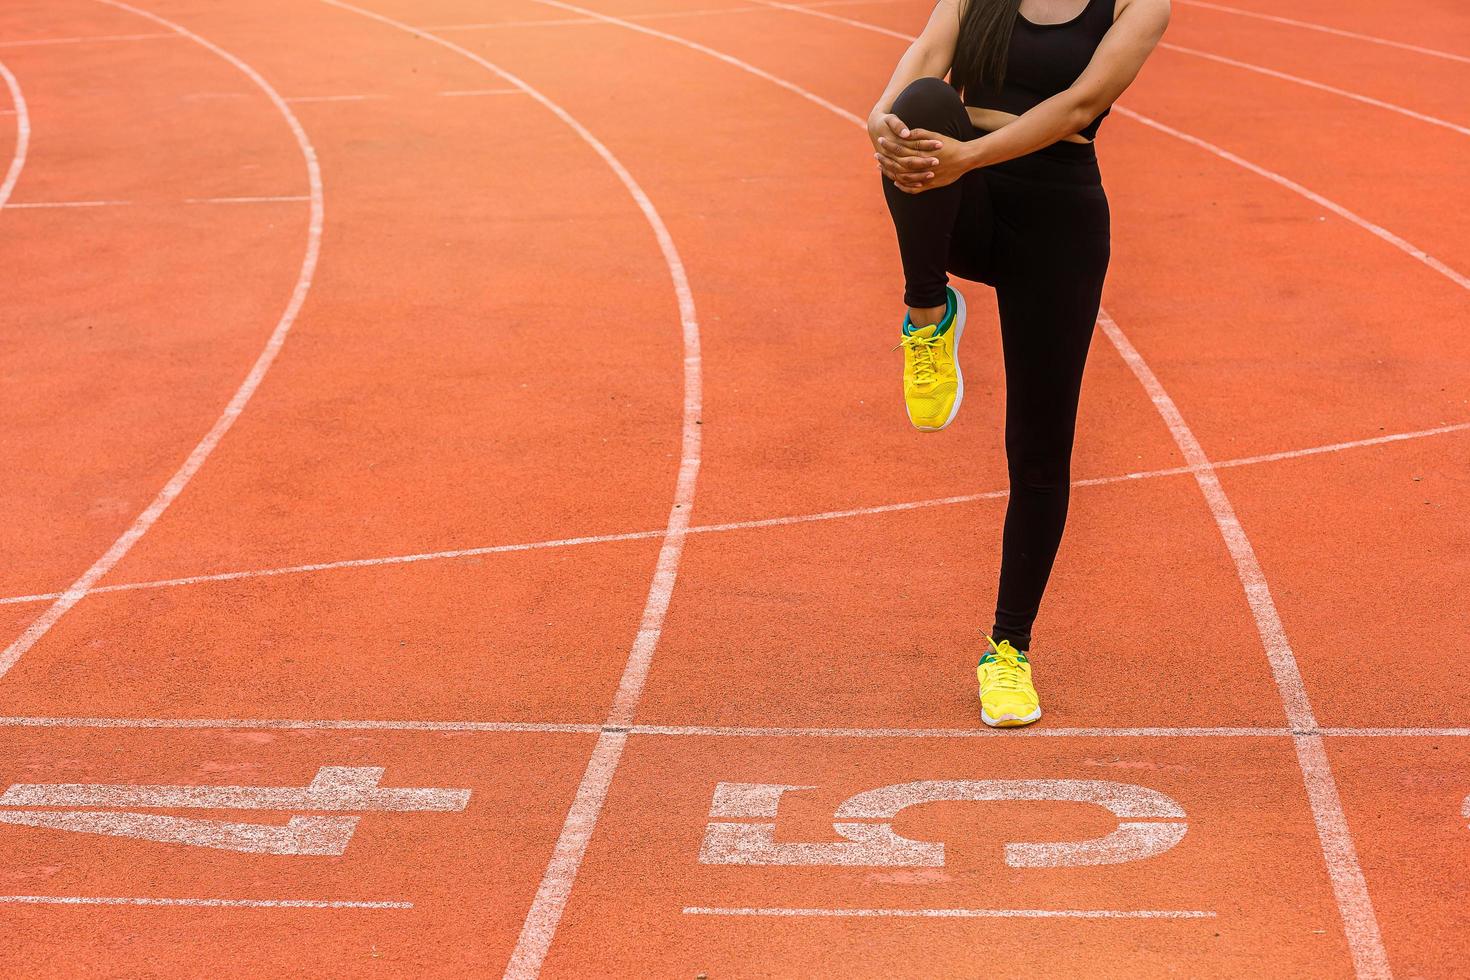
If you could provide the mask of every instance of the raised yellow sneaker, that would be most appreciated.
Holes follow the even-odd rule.
[[[904,350],[903,391],[908,417],[913,425],[922,431],[937,431],[946,427],[956,415],[963,397],[963,379],[957,357],[957,349],[964,328],[966,312],[963,296],[951,287],[946,287],[947,311],[940,323],[915,327],[905,314],[902,340],[895,348]]]
[[[1026,652],[1016,650],[1007,639],[998,644],[987,634],[988,650],[982,657],[977,668],[983,722],[992,727],[1011,727],[1029,724],[1039,719],[1042,713],[1037,692],[1031,678],[1031,667]]]

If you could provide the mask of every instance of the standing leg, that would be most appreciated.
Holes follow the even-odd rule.
[[[1062,536],[1069,503],[1071,455],[1083,373],[1098,310],[1109,253],[1107,204],[1101,188],[1049,188],[1035,185],[1004,194],[1003,211],[1019,205],[1028,225],[1018,236],[1014,253],[1006,255],[1003,282],[997,289],[1006,376],[1006,448],[1011,490],[1004,525],[1001,570],[994,629],[995,641],[1009,639],[1015,648],[1028,651],[1034,622]]]

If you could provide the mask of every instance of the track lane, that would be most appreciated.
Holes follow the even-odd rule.
[[[1417,292],[1423,309],[1422,323],[1458,350],[1461,335],[1449,327],[1464,310],[1466,277],[1383,227],[1258,163],[1121,106],[1115,113],[1129,122],[1141,122],[1169,137],[1161,142],[1114,138],[1102,147],[1110,186],[1123,186],[1114,215],[1120,223],[1133,217],[1128,208],[1144,207],[1154,222],[1209,221],[1197,233],[1212,236],[1214,249],[1228,257],[1231,269],[1252,265],[1252,278],[1198,277],[1196,252],[1174,248],[1169,238],[1115,235],[1115,249],[1148,248],[1147,257],[1126,252],[1110,277],[1110,296],[1147,269],[1145,299],[1174,311],[1185,309],[1191,318],[1220,321],[1220,328],[1201,331],[1200,336],[1223,343],[1245,329],[1263,328],[1246,349],[1266,351],[1282,345],[1281,328],[1295,316],[1314,339],[1321,335],[1313,324],[1318,318],[1356,328],[1356,333],[1338,332],[1329,336],[1344,346],[1370,332],[1372,346],[1390,346],[1395,367],[1400,356],[1414,363],[1392,373],[1395,382],[1407,386],[1401,405],[1431,404],[1437,421],[1461,408],[1446,401],[1446,374],[1455,372],[1456,353],[1448,360],[1423,358],[1419,339],[1377,329],[1377,324],[1397,323],[1396,298],[1386,292],[1363,294],[1354,280],[1368,275],[1400,281]],[[1207,445],[1213,440],[1213,420],[1244,412],[1257,413],[1273,425],[1317,426],[1320,421],[1342,421],[1358,410],[1379,412],[1379,403],[1356,401],[1343,406],[1338,389],[1347,379],[1329,376],[1292,379],[1293,387],[1242,383],[1243,377],[1223,363],[1197,391],[1183,392],[1187,404],[1202,396],[1214,402],[1203,414],[1190,410]],[[1287,202],[1283,211],[1290,226],[1324,220],[1310,205],[1318,205],[1357,228],[1324,227],[1313,239],[1312,251],[1303,252],[1283,237],[1264,238],[1243,221],[1257,221],[1270,196],[1253,179],[1269,179],[1311,203]],[[1364,230],[1447,279],[1438,286],[1384,256],[1382,270],[1364,264],[1374,253],[1359,240]],[[1177,171],[1157,166],[1160,152],[1187,159],[1187,151],[1166,145],[1175,139],[1223,159],[1229,166]],[[1279,401],[1300,395],[1303,382],[1325,389],[1310,396],[1325,406],[1321,412],[1287,411]],[[1214,217],[1219,202],[1245,200],[1252,200],[1238,219],[1219,224]],[[1238,429],[1248,437],[1269,427],[1231,425],[1228,433],[1234,444],[1216,454],[1239,452]],[[1232,295],[1177,295],[1168,282],[1194,280],[1194,288]],[[1140,321],[1128,320],[1142,338],[1154,346],[1152,310]],[[1417,133],[1434,145],[1459,145],[1452,134]],[[1284,355],[1260,358],[1268,371],[1297,360]],[[1309,320],[1303,308],[1307,299],[1332,305]],[[1181,351],[1197,369],[1201,366],[1194,336]],[[1135,90],[1153,93],[1160,85],[1148,70]],[[1229,165],[1250,171],[1254,178],[1230,180]],[[844,14],[839,22],[868,34],[863,22]],[[1331,438],[1318,428],[1294,435],[1304,439]],[[1169,347],[1150,346],[1151,356],[1174,357]],[[1108,166],[1106,154],[1127,153],[1120,166]],[[1322,263],[1317,253],[1325,248],[1341,253]],[[1156,338],[1161,343],[1185,339],[1176,332]],[[1180,200],[1192,200],[1190,210],[1169,207]],[[1263,290],[1257,276],[1273,279],[1271,287]],[[1413,425],[1426,421],[1422,412],[1412,412]],[[1173,280],[1163,274],[1165,266],[1177,269]],[[1308,293],[1295,284],[1306,282],[1315,287]],[[1382,384],[1381,373],[1376,371],[1371,384]],[[1349,110],[1381,112],[1347,104]],[[1151,190],[1156,185],[1168,188],[1167,194]],[[1151,149],[1135,155],[1134,145]],[[1319,287],[1320,279],[1338,280]],[[1193,174],[1205,175],[1202,185]]]
[[[1389,971],[1370,899],[1366,890],[1319,736],[1300,736],[1295,743],[1336,896],[1352,948],[1356,971],[1361,976],[1387,976]],[[1213,473],[1197,472],[1196,476],[1234,558],[1272,664],[1282,698],[1295,725],[1306,727],[1314,725],[1300,676],[1255,555]],[[1146,365],[1106,315],[1103,328],[1149,390],[1186,455],[1206,462],[1202,449]],[[622,26],[649,34],[650,30],[622,22]]]
[[[1445,40],[1463,36],[1467,25],[1465,11],[1448,6],[1421,5],[1415,8],[1412,20],[1403,16],[1403,8],[1387,9],[1377,4],[1360,2],[1344,4],[1321,0],[1312,0],[1294,5],[1290,17],[1281,17],[1279,8],[1254,2],[1228,4],[1212,3],[1207,0],[1178,0],[1182,5],[1260,19],[1282,26],[1351,38],[1355,41],[1388,45],[1420,55],[1470,63],[1470,52],[1444,50]]]
[[[691,514],[700,465],[703,374],[700,330],[684,262],[663,219],[638,182],[615,155],[567,110],[521,78],[462,47],[434,35],[424,35],[446,49],[470,59],[526,93],[574,131],[613,171],[639,208],[657,239],[679,302],[683,363],[682,433],[677,482],[665,532],[637,631],[605,724],[598,737],[507,966],[507,977],[536,977],[540,972],[627,741],[626,729],[637,709],[672,597]],[[412,34],[413,28],[382,15],[335,0],[326,0],[330,5],[350,10]]]
[[[1470,124],[1470,115],[1459,92],[1470,73],[1470,63],[1462,64],[1330,35],[1313,35],[1252,18],[1244,18],[1209,8],[1179,5],[1170,23],[1166,41],[1303,77],[1384,100],[1461,125]]]
[[[668,271],[646,221],[602,161],[528,98],[494,103],[508,127],[542,128],[567,160],[563,168],[497,168],[475,102],[422,95],[486,87],[484,69],[426,50],[409,36],[368,24],[336,39],[358,17],[322,6],[302,12],[285,2],[244,24],[232,9],[218,28],[284,91],[359,90],[372,79],[393,99],[303,105],[331,169],[335,216],[306,331],[278,367],[271,386],[191,494],[118,574],[150,568],[196,568],[203,557],[228,568],[248,555],[264,561],[417,540],[452,541],[476,529],[560,531],[571,514],[590,514],[616,528],[666,518],[678,468],[681,390],[655,381],[681,368],[678,298],[671,289],[647,290],[648,269]],[[164,710],[187,685],[195,707],[229,715],[251,700],[276,712],[312,715],[329,704],[351,713],[368,704],[384,716],[563,710],[600,721],[617,686],[660,549],[655,541],[636,540],[570,559],[544,552],[507,565],[466,555],[461,562],[385,575],[373,568],[323,588],[306,579],[230,584],[164,603],[90,603],[62,625],[52,653],[26,663],[9,678],[11,703],[92,705],[109,714]],[[521,316],[527,286],[555,296],[549,315],[566,319],[560,340],[548,351],[543,329]],[[355,51],[353,60],[313,59],[280,43],[282,22],[288,35]],[[602,305],[587,319],[581,293],[565,291],[582,274]],[[532,425],[539,402],[559,387],[562,411]],[[175,664],[169,684],[157,680],[161,656]],[[575,677],[556,676],[558,663],[579,663]],[[498,221],[517,233],[485,234]]]
[[[30,113],[34,131],[19,205],[61,190],[64,197],[148,187],[166,199],[166,206],[128,209],[6,210],[0,247],[15,275],[5,331],[14,386],[5,480],[0,491],[11,519],[4,526],[5,581],[46,581],[63,588],[112,543],[216,419],[244,364],[261,352],[260,322],[276,322],[280,292],[289,292],[301,264],[300,204],[284,214],[195,210],[180,202],[186,194],[231,183],[214,168],[219,158],[194,152],[187,134],[173,127],[191,116],[180,96],[198,90],[201,78],[237,84],[235,68],[196,46],[183,53],[182,64],[165,66],[112,49],[75,47],[53,58],[39,49],[16,49],[8,58],[24,60],[33,82]],[[299,148],[268,101],[246,101],[212,111],[249,132],[256,161]],[[74,71],[129,79],[131,106],[163,122],[162,130],[149,130],[102,96],[76,94]],[[93,3],[56,10],[74,16],[78,7],[129,16]]]
[[[316,36],[340,26],[342,12],[272,3],[263,9],[290,15],[298,33],[236,9],[218,11],[221,20],[288,95],[375,94],[379,99],[295,103],[332,159],[334,189],[343,202],[327,232],[339,249],[316,285],[311,329],[277,368],[279,379],[200,488],[117,575],[167,577],[253,565],[298,564],[365,554],[450,549],[462,540],[510,534],[528,541],[656,526],[667,518],[663,502],[676,478],[680,391],[657,380],[681,370],[679,348],[660,327],[679,312],[672,292],[647,289],[649,271],[663,269],[658,248],[616,181],[571,131],[544,126],[544,112],[522,93],[447,98],[440,94],[508,87],[443,51],[429,51],[393,75],[371,68],[376,61],[403,62],[404,41],[376,32],[350,39],[357,62],[293,57],[281,38]],[[505,146],[540,128],[538,148],[507,159]]]

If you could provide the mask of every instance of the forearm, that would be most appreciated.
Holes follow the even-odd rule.
[[[1014,121],[968,143],[967,152],[971,169],[991,165],[1022,156],[1075,134],[1103,110],[1069,89],[1047,99],[1018,117]]]
[[[950,67],[950,57],[922,43],[916,42],[910,46],[899,61],[889,82],[874,107],[869,117],[888,113],[899,94],[912,82],[923,77],[943,78]]]

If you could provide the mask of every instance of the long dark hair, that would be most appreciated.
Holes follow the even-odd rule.
[[[1007,66],[1010,39],[1018,13],[1020,0],[960,0],[965,5],[960,17],[959,32],[951,72],[951,83],[957,91],[968,88],[997,90],[1001,87]]]

